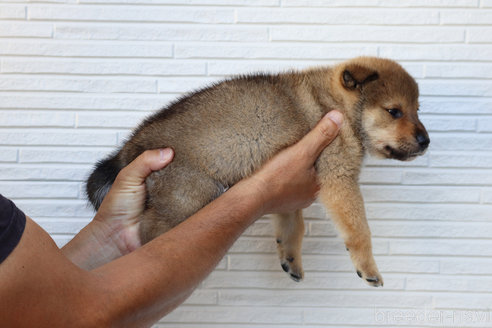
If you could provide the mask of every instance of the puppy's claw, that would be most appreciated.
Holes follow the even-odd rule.
[[[299,281],[303,280],[303,274],[302,269],[292,269],[290,264],[286,262],[282,262],[281,265],[282,269],[287,273],[289,274],[290,278],[296,282],[301,282]]]
[[[292,273],[291,272],[290,276],[294,281],[299,282],[302,280],[302,277],[296,274]]]

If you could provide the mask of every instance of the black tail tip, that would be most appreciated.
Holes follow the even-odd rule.
[[[88,198],[90,202],[93,206],[96,211],[99,208],[104,198],[108,192],[122,167],[119,162],[116,155],[98,162],[87,180],[86,187],[86,193]]]

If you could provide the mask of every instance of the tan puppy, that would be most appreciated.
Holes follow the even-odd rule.
[[[337,109],[343,112],[345,121],[338,138],[323,151],[315,164],[321,185],[320,199],[332,213],[359,276],[373,286],[383,286],[383,281],[373,258],[370,233],[358,184],[358,179],[364,151],[382,157],[408,160],[423,153],[429,144],[428,134],[418,118],[418,86],[412,77],[398,64],[387,59],[361,57],[330,67],[313,68],[304,71],[270,75],[265,74],[242,76],[221,82],[183,97],[144,121],[120,150],[109,158],[98,163],[87,184],[87,195],[97,209],[120,170],[147,149],[171,147],[175,150],[174,160],[167,168],[151,174],[146,180],[148,197],[141,225],[141,240],[146,242],[165,232],[196,212],[242,178],[249,176],[277,152],[301,139],[330,110]],[[301,246],[304,230],[302,211],[277,214],[275,221],[278,250],[282,267],[296,281],[302,279]]]

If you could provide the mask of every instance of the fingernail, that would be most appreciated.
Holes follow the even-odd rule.
[[[327,117],[331,120],[340,128],[343,122],[343,116],[340,112],[336,110],[333,110],[327,113],[326,116]]]
[[[164,149],[160,149],[160,161],[163,162],[167,162],[173,155],[173,150],[170,148],[166,148]]]

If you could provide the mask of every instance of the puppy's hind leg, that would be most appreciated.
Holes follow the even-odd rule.
[[[163,170],[152,173],[147,180],[148,197],[147,202],[147,207],[142,215],[142,219],[140,225],[140,236],[143,244],[174,227],[195,213],[224,192],[224,187],[210,176],[198,169],[189,166],[187,167],[172,163]]]
[[[302,267],[301,251],[302,245],[302,241],[304,234],[304,222],[301,209],[294,212],[279,214],[275,214],[274,218],[274,222],[278,254],[280,259],[281,265],[284,271],[287,272],[294,281],[298,282],[302,280],[304,275]]]

